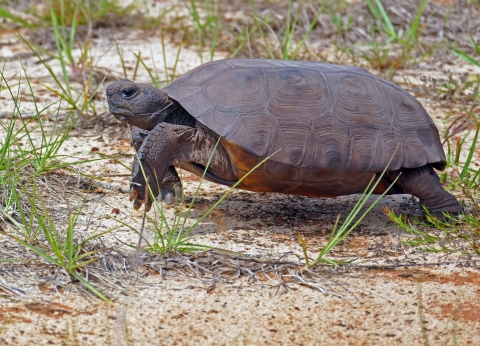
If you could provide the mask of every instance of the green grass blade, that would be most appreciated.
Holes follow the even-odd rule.
[[[417,11],[416,15],[407,32],[407,38],[410,44],[413,44],[418,39],[419,35],[419,31],[421,18],[425,10],[429,0],[422,0]]]
[[[480,55],[480,47],[475,41],[472,35],[470,33],[470,39],[475,49],[477,54]]]
[[[463,179],[466,175],[470,167],[471,162],[474,154],[475,152],[476,146],[478,139],[479,132],[480,130],[480,126],[478,126],[476,132],[471,146],[469,152],[467,159],[462,170],[460,174],[460,179]]]
[[[9,11],[4,6],[0,5],[0,18],[4,18],[8,19],[12,22],[15,23],[20,24],[25,28],[32,28],[37,26],[26,21],[19,17],[14,15]],[[0,24],[0,26],[4,26],[6,25]]]
[[[262,27],[263,22],[263,20],[261,24],[259,20],[259,15],[257,11],[253,0],[248,0],[253,12],[253,17],[256,28],[257,27],[264,42],[264,45],[268,53],[268,55],[271,59],[275,59],[275,57],[271,49],[269,44],[265,33]]]
[[[140,62],[147,72],[151,80],[152,84],[154,84],[155,87],[160,88],[160,85],[157,78],[155,78],[150,70],[147,66],[143,59],[141,58],[140,54],[133,53],[135,56]]]
[[[294,60],[301,49],[305,44],[312,31],[316,24],[325,7],[325,3],[317,13],[317,14],[314,19],[311,23],[308,29],[301,39],[297,44],[291,56],[290,55],[290,60]]]
[[[477,60],[473,57],[465,52],[461,50],[457,49],[458,50],[450,50],[451,53],[459,57],[467,62],[472,64],[478,67],[480,67],[480,60]]]
[[[397,38],[397,34],[389,17],[382,4],[381,0],[374,0],[376,5],[382,21],[382,25],[386,31],[387,34],[392,38]]]
[[[54,32],[54,36],[56,44],[58,56],[61,66],[65,84],[67,93],[68,99],[72,99],[72,93],[69,80],[68,73],[66,67],[66,62],[63,53],[63,47],[67,46],[64,40],[64,36],[61,35],[59,31],[59,26],[57,18],[52,5],[52,0],[49,0],[50,12],[52,20],[52,24]],[[62,5],[64,1],[62,0]]]
[[[396,183],[397,177],[390,185],[366,210],[357,220],[354,224],[353,222],[359,213],[375,190],[375,189],[380,182],[395,156],[398,149],[398,146],[381,174],[373,184],[375,174],[362,195],[348,215],[345,220],[337,231],[338,218],[328,242],[316,258],[312,265],[323,261],[324,257],[331,249],[337,245],[349,235],[365,217],[381,199],[391,188]]]
[[[220,199],[201,216],[189,229],[188,232],[189,233],[214,210],[215,210],[218,205],[239,185],[241,184],[244,179],[248,177],[248,176],[262,165],[274,155],[277,153],[275,151],[275,153],[262,160],[249,171],[231,187],[230,188]]]
[[[110,304],[112,304],[114,303],[99,291],[85,279],[73,270],[68,272],[78,280],[86,287],[96,295],[100,298],[106,302]]]

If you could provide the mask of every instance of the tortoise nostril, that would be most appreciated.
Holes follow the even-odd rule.
[[[122,97],[127,98],[128,98],[134,95],[136,91],[136,89],[132,88],[126,88],[122,90]]]

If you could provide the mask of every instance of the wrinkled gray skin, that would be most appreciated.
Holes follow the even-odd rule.
[[[238,180],[233,171],[231,162],[224,148],[220,145],[214,150],[218,137],[198,121],[165,93],[151,85],[134,83],[127,80],[120,80],[110,85],[106,92],[111,113],[118,119],[133,126],[132,133],[132,144],[137,152],[149,184],[154,196],[158,196],[169,204],[174,203],[176,196],[181,196],[181,183],[175,168],[176,166],[201,176],[206,166],[210,167],[205,178],[210,181],[225,185],[231,186]],[[457,200],[441,186],[439,178],[430,164],[418,168],[408,169],[404,168],[398,171],[386,172],[385,176],[392,182],[399,175],[396,185],[400,192],[411,194],[418,197],[421,205],[425,205],[433,215],[443,219],[443,211],[456,216],[464,211]],[[147,212],[152,204],[145,193],[146,184],[143,173],[139,167],[137,158],[134,158],[132,174],[130,198],[136,210],[145,202]],[[212,152],[214,152],[210,164],[208,162]],[[159,185],[163,190],[160,196]]]

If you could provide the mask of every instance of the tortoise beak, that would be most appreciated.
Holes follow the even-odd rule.
[[[123,122],[128,122],[128,121],[133,115],[133,114],[129,109],[122,107],[117,107],[113,105],[109,104],[109,110],[114,116],[114,117]]]

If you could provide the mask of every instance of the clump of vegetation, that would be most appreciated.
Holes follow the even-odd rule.
[[[3,26],[8,29],[11,29],[11,24],[15,25],[19,29],[23,28],[36,29],[43,27],[50,27],[54,17],[68,25],[88,26],[91,31],[95,27],[116,27],[128,24],[129,22],[135,24],[140,22],[140,3],[132,3],[128,5],[123,5],[117,0],[101,0],[97,1],[91,0],[84,1],[68,0],[49,0],[45,2],[31,1],[7,1],[0,2],[0,16],[4,21]]]
[[[92,286],[81,274],[82,268],[95,260],[95,251],[86,251],[91,241],[107,233],[95,234],[86,238],[79,242],[75,231],[78,218],[82,209],[81,205],[73,210],[69,210],[66,224],[59,223],[53,218],[37,182],[43,176],[55,170],[72,170],[72,167],[83,162],[59,153],[60,149],[72,130],[86,104],[81,104],[68,111],[65,118],[60,119],[60,102],[39,110],[28,75],[24,80],[19,79],[16,94],[2,71],[0,75],[1,79],[0,88],[7,91],[14,102],[14,108],[8,122],[0,121],[1,128],[6,131],[6,137],[1,141],[0,160],[0,219],[12,226],[6,228],[4,234],[12,238],[47,261],[64,269],[73,277],[81,282],[93,292],[103,299],[109,301],[106,297]],[[21,112],[19,90],[24,81],[29,88],[35,107],[35,115],[27,121]]]

